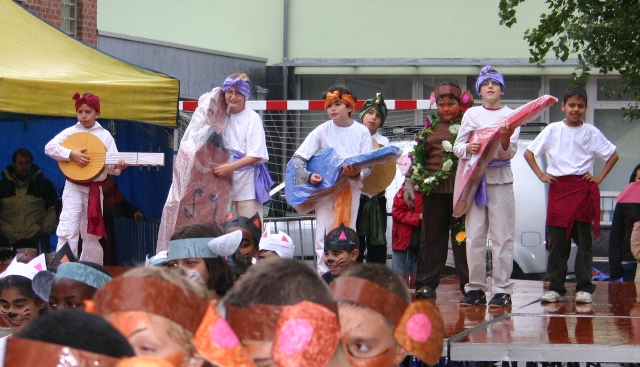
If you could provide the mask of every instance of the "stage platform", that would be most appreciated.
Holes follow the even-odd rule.
[[[443,279],[437,290],[436,304],[443,317],[445,329],[445,341],[442,355],[449,361],[483,361],[587,363],[640,363],[640,283],[597,282],[592,304],[575,304],[575,284],[567,283],[568,291],[563,302],[542,304],[539,300],[546,290],[547,282],[516,280],[512,306],[505,308],[491,308],[487,306],[460,306],[459,302],[462,297],[458,287],[457,279]],[[488,293],[487,300],[493,295]]]

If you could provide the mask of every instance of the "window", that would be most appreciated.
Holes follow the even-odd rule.
[[[76,38],[77,32],[77,0],[62,0],[61,5],[61,30],[66,33]]]
[[[614,94],[607,96],[608,91],[620,86],[621,81],[619,77],[593,77],[588,85],[589,107],[593,107],[593,123],[616,147],[620,159],[605,179],[599,186],[601,191],[621,191],[628,183],[628,179],[633,169],[639,162],[638,150],[637,146],[640,139],[640,123],[623,118],[624,113],[621,109],[634,101],[633,95],[620,95]],[[594,174],[599,173],[604,165],[604,161],[597,159],[594,165]],[[590,122],[589,116],[584,120]]]

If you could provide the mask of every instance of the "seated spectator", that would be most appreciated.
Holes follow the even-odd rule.
[[[56,208],[58,203],[58,196],[52,183],[44,177],[39,167],[33,163],[33,155],[28,149],[20,148],[13,153],[12,158],[13,163],[4,169],[0,183],[0,231],[2,235],[2,246],[16,248],[16,242],[21,241],[20,247],[27,247],[38,248],[40,253],[49,252],[49,236],[56,230],[58,215]]]

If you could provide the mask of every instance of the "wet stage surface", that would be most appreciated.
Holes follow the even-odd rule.
[[[568,283],[564,302],[541,304],[539,300],[546,290],[547,282],[516,280],[514,293],[512,297],[513,306],[505,308],[490,308],[486,306],[460,307],[459,301],[462,297],[456,280],[443,280],[437,290],[436,303],[443,317],[445,328],[445,342],[443,354],[453,361],[527,361],[550,362],[607,362],[640,363],[640,283],[597,282],[592,304],[575,304],[575,284]],[[487,301],[493,294],[487,293]]]

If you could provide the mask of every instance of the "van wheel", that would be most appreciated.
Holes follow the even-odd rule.
[[[527,278],[518,264],[514,261],[513,266],[512,274],[511,275],[511,279],[515,279],[526,280]]]

